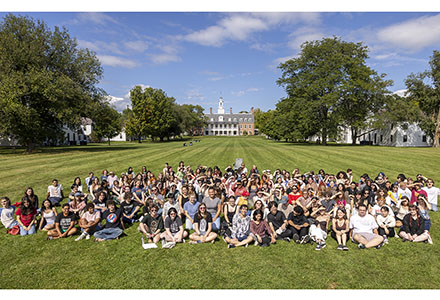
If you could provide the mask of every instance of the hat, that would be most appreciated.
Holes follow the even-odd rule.
[[[288,202],[288,196],[284,195],[281,197],[281,203],[283,204],[287,204]]]
[[[73,195],[76,197],[80,197],[82,194],[79,192],[77,192]]]

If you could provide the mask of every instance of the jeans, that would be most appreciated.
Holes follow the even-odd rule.
[[[60,197],[49,197],[48,199],[52,204],[53,205],[59,204],[62,200],[62,198]]]
[[[116,239],[118,237],[123,233],[123,230],[120,228],[106,228],[99,231],[96,231],[94,234],[95,237],[98,238],[106,240]]]
[[[212,222],[212,231],[218,231],[220,228],[220,216],[218,216],[216,220]],[[212,214],[211,213],[213,220],[216,214]]]
[[[20,224],[20,235],[22,236],[34,234],[36,233],[35,225],[32,225],[30,229],[29,230],[25,230]]]
[[[295,233],[298,234],[300,239],[307,235],[309,230],[309,227],[301,227],[301,229],[299,230],[295,229],[297,228],[291,227],[290,229],[292,233],[293,236]]]

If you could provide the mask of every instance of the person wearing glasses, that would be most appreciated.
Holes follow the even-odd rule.
[[[177,210],[172,206],[168,211],[168,215],[165,219],[164,224],[165,231],[161,234],[162,244],[162,248],[172,248],[178,243],[184,242],[184,240],[188,235],[187,231],[184,230],[182,221],[178,214]]]
[[[434,182],[433,179],[429,178],[428,178],[426,182],[426,187],[421,188],[427,193],[427,197],[428,201],[431,205],[431,210],[437,212],[438,210],[437,204],[438,202],[438,198],[440,195],[440,189],[434,186]]]
[[[157,213],[159,209],[157,205],[153,205],[150,209],[149,213],[143,218],[139,226],[139,230],[145,235],[148,240],[148,243],[156,244],[160,239],[161,232],[164,228],[163,218]],[[142,236],[142,244],[145,244],[144,238]]]
[[[190,240],[190,244],[204,243],[209,242],[214,242],[217,237],[216,233],[212,232],[212,218],[211,214],[207,212],[206,203],[201,203],[198,208],[197,212],[194,216],[194,222],[193,224],[194,228],[194,232],[189,236]]]
[[[358,215],[353,215],[350,219],[349,228],[352,229],[351,233],[352,241],[358,244],[358,248],[361,249],[376,247],[376,249],[380,249],[384,240],[384,238],[378,234],[378,225],[375,220],[373,216],[367,213],[367,208],[364,204],[360,204],[358,208]]]

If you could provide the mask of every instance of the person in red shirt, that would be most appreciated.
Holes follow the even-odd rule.
[[[420,194],[425,196],[426,199],[428,196],[426,192],[427,191],[422,190],[422,183],[418,182],[415,182],[411,192],[411,198],[410,205],[418,202],[417,199]]]
[[[16,212],[17,220],[19,224],[20,228],[20,235],[23,236],[33,234],[37,233],[36,232],[35,223],[36,225],[36,216],[37,212],[36,208],[34,208],[32,204],[28,198],[24,198],[21,203],[20,208],[18,208]]]
[[[302,197],[302,195],[297,186],[293,186],[291,189],[290,193],[288,195],[289,204],[291,204],[295,205],[296,202],[298,198]]]
[[[248,194],[246,187],[243,186],[241,181],[237,181],[236,186],[235,184],[234,195],[236,197],[245,196],[245,194],[249,195]]]

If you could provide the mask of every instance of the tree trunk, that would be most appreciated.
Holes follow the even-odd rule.
[[[322,145],[326,146],[327,144],[327,129],[324,127],[322,130]]]
[[[352,145],[356,145],[357,131],[357,129],[352,127],[351,130]]]
[[[436,122],[435,132],[434,136],[433,147],[438,148],[440,147],[440,140],[439,142],[440,134],[440,107],[439,109]]]
[[[110,138],[108,136],[108,145],[110,145]]]
[[[34,148],[34,144],[32,142],[28,142],[26,146],[26,154],[28,154],[32,153],[32,151]]]
[[[141,136],[138,136],[138,143],[141,143]]]
[[[161,136],[160,138],[160,142],[163,142],[164,138],[164,137]]]

